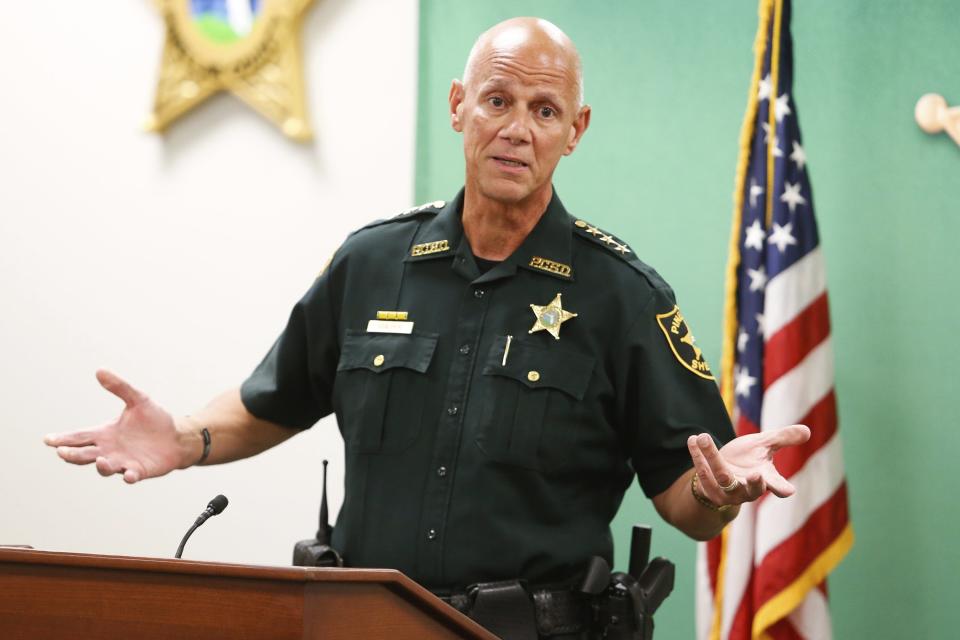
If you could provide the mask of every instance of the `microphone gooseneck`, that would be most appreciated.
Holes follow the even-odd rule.
[[[228,499],[221,494],[210,501],[205,509],[196,520],[183,537],[174,557],[180,559],[187,541],[194,531],[211,517],[222,513],[228,504]]]

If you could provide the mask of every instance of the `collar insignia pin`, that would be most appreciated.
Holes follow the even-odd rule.
[[[530,307],[536,318],[536,322],[528,333],[533,333],[539,331],[545,330],[551,334],[555,339],[559,340],[559,334],[561,325],[565,322],[577,316],[579,314],[563,310],[561,300],[561,295],[559,292],[551,302],[543,306],[531,304]]]

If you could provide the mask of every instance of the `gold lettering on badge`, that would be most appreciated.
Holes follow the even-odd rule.
[[[411,248],[411,256],[414,257],[444,252],[450,249],[448,240],[442,240],[415,245]]]
[[[572,270],[570,266],[541,257],[537,256],[533,256],[530,261],[529,266],[535,268],[569,278],[572,274]]]
[[[376,316],[377,320],[398,321],[404,321],[408,320],[408,312],[404,311],[386,311],[378,310]]]

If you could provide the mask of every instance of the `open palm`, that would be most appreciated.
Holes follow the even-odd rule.
[[[94,462],[99,473],[105,476],[120,473],[126,482],[131,483],[144,479],[163,475],[178,468],[180,461],[180,448],[177,429],[172,415],[114,373],[100,369],[95,376],[104,388],[124,401],[125,407],[117,419],[94,428],[59,434],[47,435],[45,444],[56,447],[58,455],[67,462],[83,465]]]

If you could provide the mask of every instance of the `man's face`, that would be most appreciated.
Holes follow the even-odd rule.
[[[463,133],[467,180],[485,197],[507,204],[523,202],[532,195],[543,194],[549,189],[552,175],[561,157],[572,152],[589,122],[589,107],[579,108],[577,73],[570,59],[553,42],[522,41],[500,46],[495,41],[476,56],[466,86],[455,80],[451,88],[450,101],[453,129]]]

